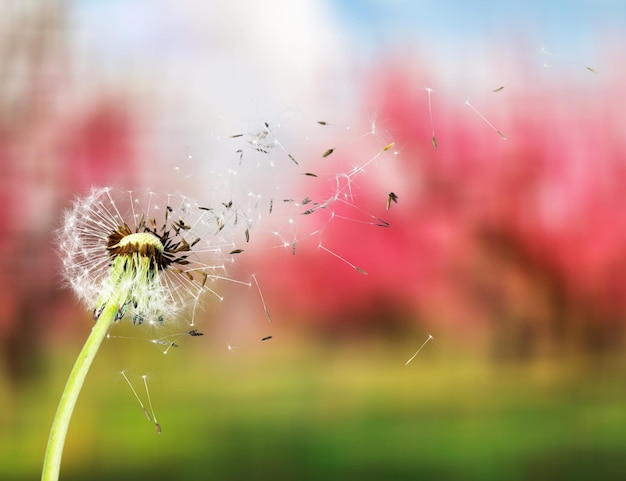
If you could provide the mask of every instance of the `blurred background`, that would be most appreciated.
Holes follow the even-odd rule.
[[[200,315],[201,338],[185,339],[165,357],[142,331],[122,322],[97,357],[71,423],[61,472],[64,479],[623,479],[626,475],[626,274],[626,215],[622,203],[626,175],[625,5],[615,1],[572,0],[568,2],[338,1],[7,0],[0,3],[0,263],[0,480],[24,480],[39,477],[50,424],[68,372],[93,322],[62,285],[53,233],[71,199],[98,185],[177,190],[211,203],[223,171],[239,177],[227,187],[272,196],[324,199],[336,193],[347,172],[358,171],[348,204],[297,220],[298,247],[275,248],[277,235],[264,206],[246,251],[232,267],[235,279],[256,274],[273,321],[268,325],[257,290],[224,287],[223,303],[209,303]],[[120,374],[124,369],[145,402],[142,375],[148,375],[152,403],[164,434],[156,435]],[[281,147],[241,162],[241,146],[262,132],[266,122]],[[347,262],[369,272],[361,276]]]

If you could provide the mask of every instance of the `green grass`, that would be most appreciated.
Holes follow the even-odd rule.
[[[619,365],[606,369],[592,366],[590,361],[509,366],[498,366],[470,359],[446,359],[425,355],[404,366],[412,348],[369,344],[325,347],[318,344],[284,341],[230,354],[188,344],[163,357],[154,349],[119,343],[105,346],[89,376],[70,427],[61,475],[61,480],[270,479],[328,480],[339,479],[553,480],[564,479],[624,479],[626,471],[626,387]],[[0,442],[0,480],[37,480],[52,416],[75,352],[77,348],[51,353],[40,373],[17,391],[3,388]],[[142,396],[141,374],[148,373],[154,407],[164,433],[158,436],[118,372],[124,368]]]

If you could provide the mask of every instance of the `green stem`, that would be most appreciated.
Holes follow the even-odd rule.
[[[73,411],[87,374],[98,350],[107,334],[110,326],[114,320],[118,309],[118,302],[109,302],[99,317],[76,360],[68,379],[57,409],[50,432],[42,470],[42,481],[58,481],[61,462],[66,436]]]

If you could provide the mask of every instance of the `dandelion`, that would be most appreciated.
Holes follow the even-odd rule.
[[[219,278],[224,268],[223,264],[208,265],[202,261],[200,255],[209,252],[214,259],[219,259],[221,254],[219,241],[201,243],[202,237],[207,235],[211,225],[218,225],[221,213],[200,207],[187,197],[169,195],[162,199],[152,192],[141,193],[116,191],[109,188],[93,189],[89,196],[76,200],[72,208],[66,212],[64,226],[59,232],[58,244],[63,260],[64,277],[80,301],[93,312],[93,317],[96,321],[108,305],[116,305],[115,320],[121,320],[126,314],[135,323],[163,324],[166,319],[174,319],[186,306],[193,305],[203,291],[207,290],[206,280]]]
[[[58,232],[58,247],[62,257],[64,278],[79,299],[93,314],[95,324],[71,372],[54,419],[45,456],[42,480],[58,480],[63,447],[72,412],[90,366],[112,323],[129,317],[136,326],[147,322],[157,326],[173,320],[188,308],[194,313],[201,294],[208,291],[222,299],[209,285],[214,281],[224,278],[225,263],[208,263],[204,258],[222,260],[222,248],[227,249],[230,244],[216,236],[232,218],[231,205],[216,209],[201,208],[195,202],[181,195],[169,195],[161,198],[152,192],[141,193],[118,191],[108,188],[92,189],[88,196],[77,199],[66,213],[63,226]]]

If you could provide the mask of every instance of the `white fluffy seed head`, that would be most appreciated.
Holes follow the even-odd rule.
[[[118,320],[127,315],[135,322],[159,323],[173,319],[187,308],[195,308],[202,293],[206,291],[216,293],[210,286],[213,280],[224,278],[224,263],[221,259],[223,239],[217,236],[216,217],[221,214],[206,208],[201,208],[193,201],[182,195],[158,195],[151,191],[139,192],[122,191],[109,188],[94,188],[89,195],[75,200],[71,208],[66,211],[63,225],[57,232],[57,244],[62,260],[64,278],[79,300],[97,317],[109,302],[117,303]]]

